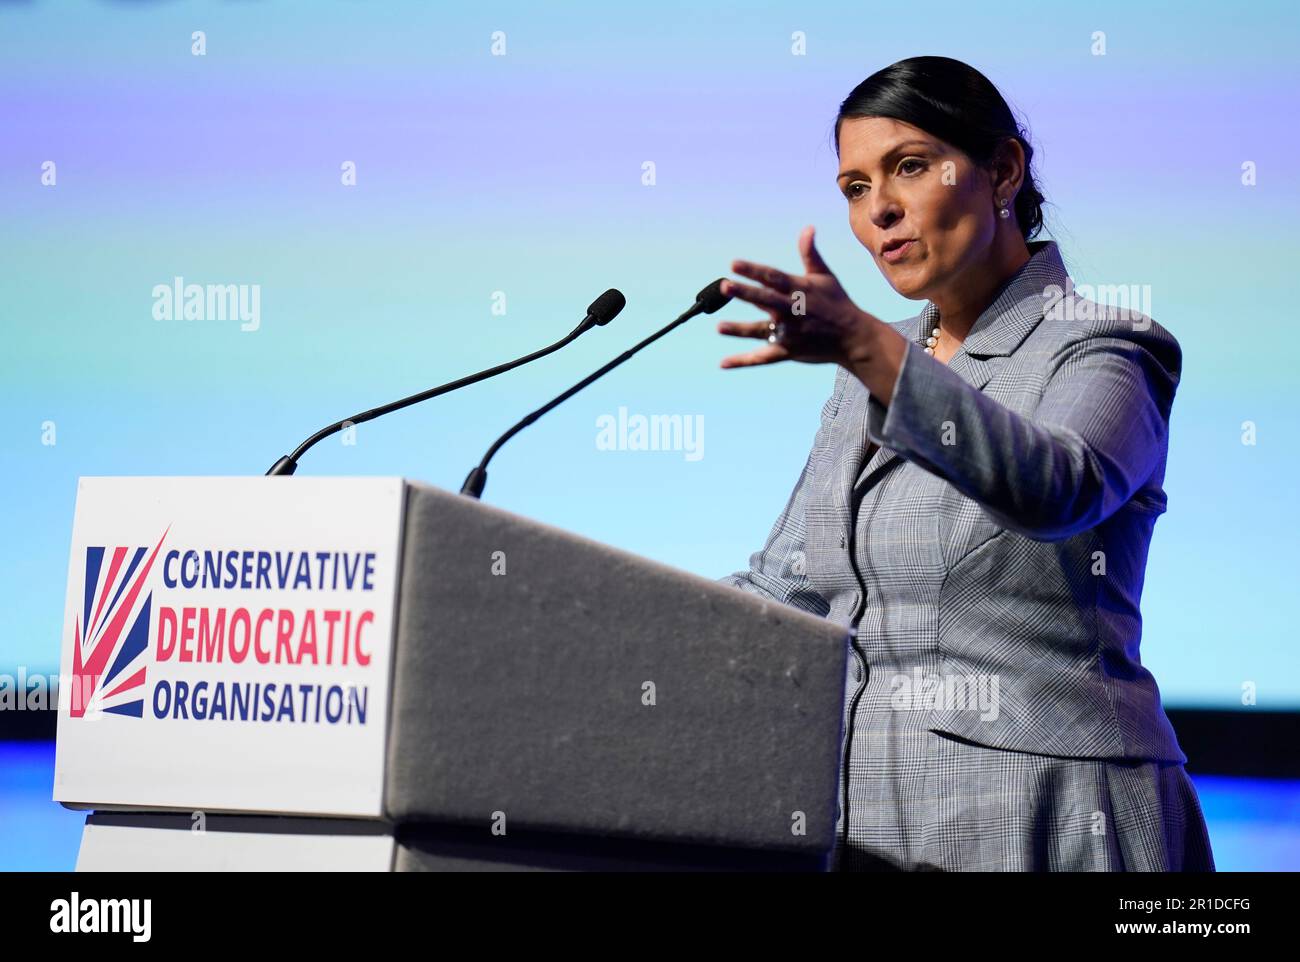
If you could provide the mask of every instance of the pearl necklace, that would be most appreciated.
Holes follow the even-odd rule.
[[[935,346],[937,345],[941,330],[939,326],[935,326],[930,336],[926,338],[926,342],[925,352],[933,356]]]

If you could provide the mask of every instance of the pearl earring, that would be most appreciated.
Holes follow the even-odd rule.
[[[1010,216],[1010,211],[1008,208],[1008,201],[1006,198],[1002,198],[1000,202],[1001,208],[999,211],[999,216],[1003,219],[1008,219]]]

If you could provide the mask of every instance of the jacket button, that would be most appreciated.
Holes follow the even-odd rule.
[[[839,542],[839,547],[842,549],[846,547],[846,538],[845,534],[841,531]]]

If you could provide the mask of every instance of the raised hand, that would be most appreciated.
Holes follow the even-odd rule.
[[[723,292],[756,305],[769,315],[769,320],[753,322],[721,321],[717,329],[721,334],[761,339],[769,343],[751,352],[729,356],[720,363],[723,368],[755,366],[789,360],[816,363],[834,362],[849,367],[861,357],[878,328],[888,326],[854,304],[815,247],[815,228],[809,226],[801,232],[798,245],[805,273],[795,276],[771,267],[740,260],[732,261],[732,272],[760,283],[762,287],[725,280]]]

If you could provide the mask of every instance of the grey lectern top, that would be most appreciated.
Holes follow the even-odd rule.
[[[844,628],[802,612],[433,487],[411,482],[407,490],[385,790],[385,813],[397,827],[397,868],[823,867],[833,848],[837,811],[847,645]]]

